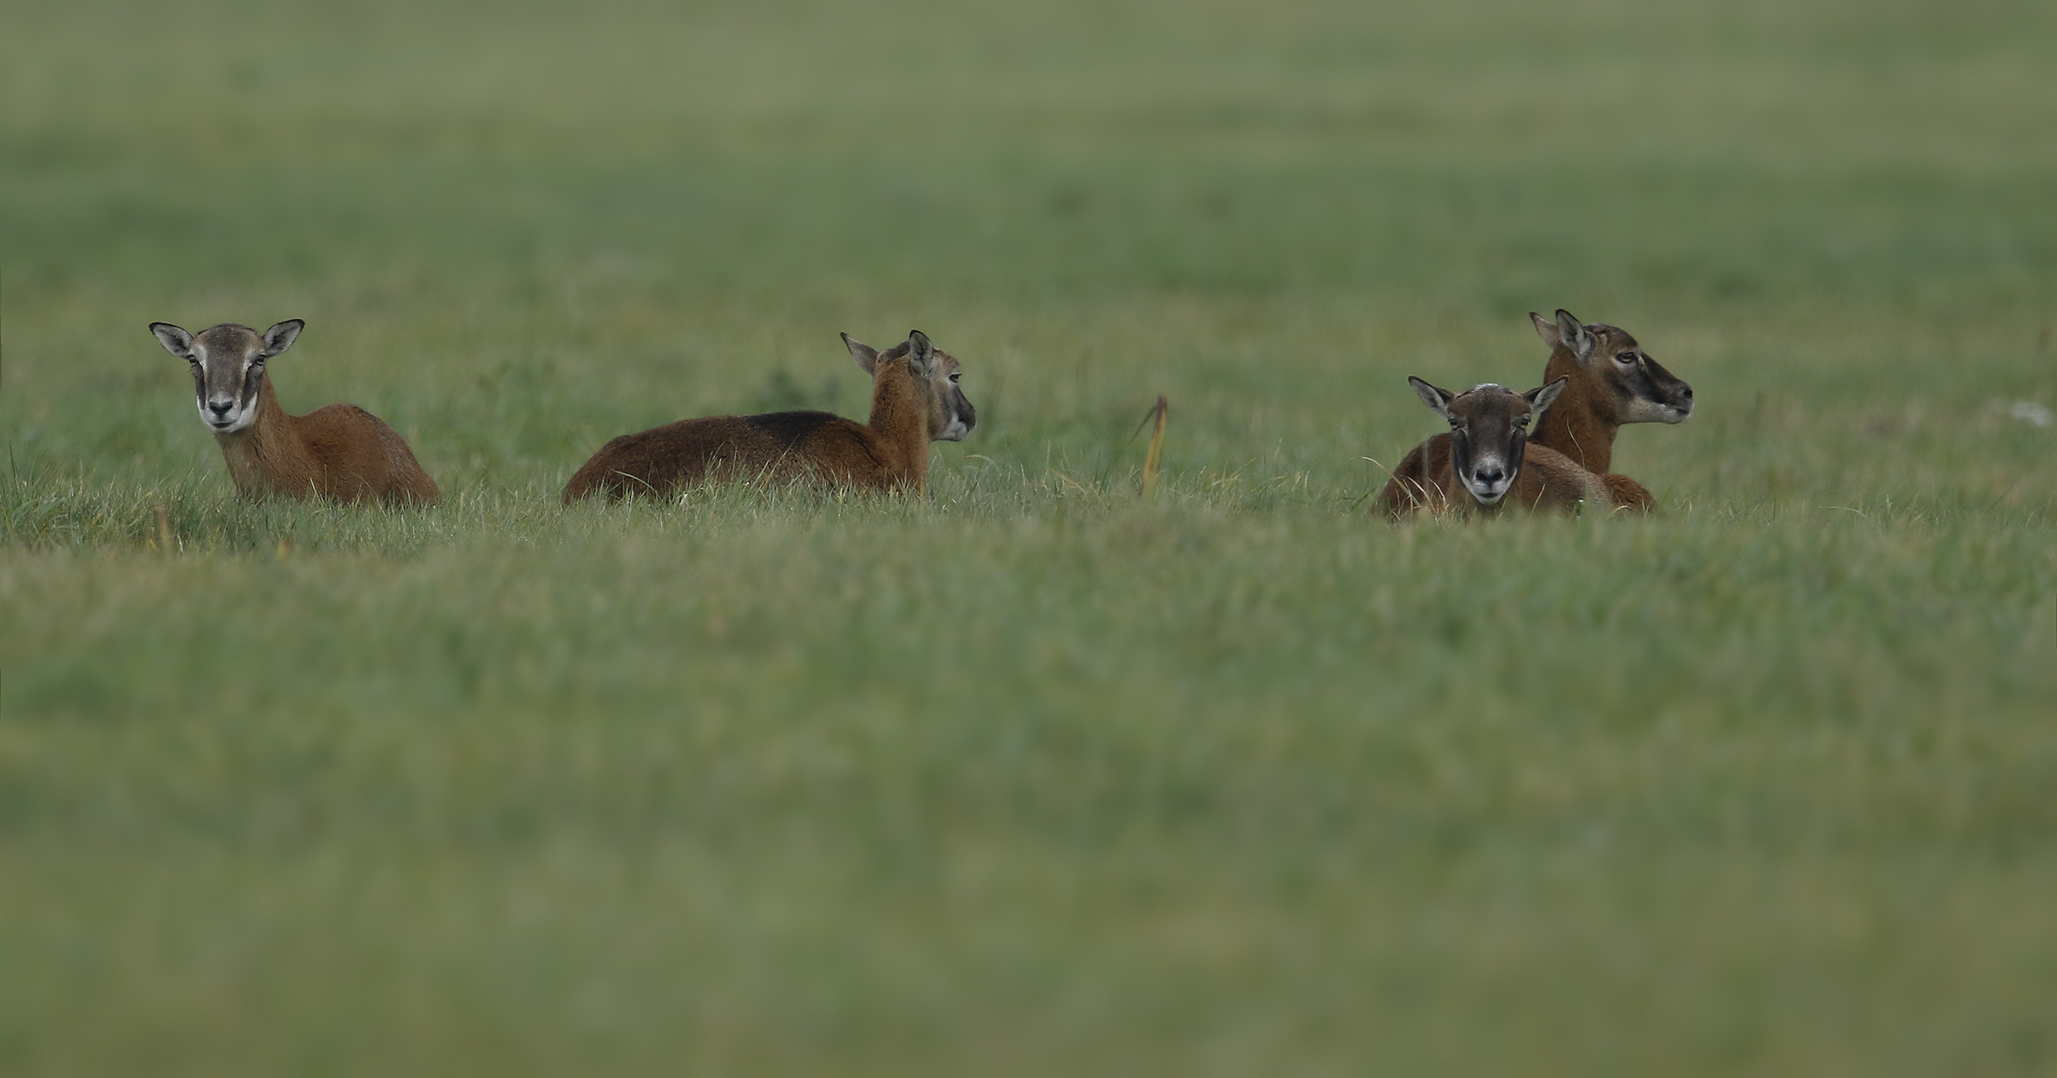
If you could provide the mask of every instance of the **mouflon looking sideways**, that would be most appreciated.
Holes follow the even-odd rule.
[[[1529,312],[1538,336],[1551,348],[1544,379],[1567,378],[1566,392],[1538,419],[1531,445],[1551,448],[1601,477],[1619,506],[1654,511],[1656,501],[1640,483],[1626,475],[1611,472],[1613,444],[1621,426],[1636,423],[1680,424],[1692,414],[1694,403],[1692,387],[1655,361],[1625,329],[1601,323],[1582,323],[1568,311],[1559,308],[1551,319]]]
[[[564,503],[597,494],[613,499],[642,494],[667,496],[696,483],[736,480],[782,483],[815,482],[860,490],[922,492],[925,487],[931,441],[961,441],[976,426],[975,410],[959,388],[960,363],[917,329],[905,342],[881,352],[843,334],[843,341],[857,365],[873,378],[872,404],[868,424],[817,411],[794,411],[745,416],[726,415],[689,419],[614,438],[599,449],[573,476],[563,491]]]

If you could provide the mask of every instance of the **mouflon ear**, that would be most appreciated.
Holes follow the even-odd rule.
[[[1530,391],[1522,395],[1531,407],[1533,413],[1539,417],[1542,412],[1546,411],[1568,384],[1568,374],[1546,385]]]
[[[1558,326],[1554,318],[1547,318],[1532,310],[1529,314],[1535,329],[1540,339],[1549,347],[1554,349],[1561,344],[1561,338]]]
[[[868,374],[873,374],[878,354],[875,349],[851,337],[846,332],[840,335],[848,350],[859,367]]]
[[[1447,419],[1449,415],[1448,405],[1455,395],[1414,376],[1409,376],[1408,381],[1425,405]]]
[[[1595,338],[1571,311],[1559,308],[1555,313],[1560,342],[1582,363],[1591,358],[1597,346]]]
[[[187,331],[176,325],[163,322],[152,322],[149,327],[151,332],[165,349],[178,358],[189,359],[192,355],[193,336]]]
[[[264,333],[265,356],[270,357],[279,355],[291,347],[306,324],[300,319],[290,319],[275,324]]]
[[[925,378],[932,376],[935,362],[935,349],[929,338],[919,330],[911,330],[908,339],[908,357],[911,369],[917,376]]]

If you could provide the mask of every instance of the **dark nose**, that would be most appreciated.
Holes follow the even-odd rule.
[[[1500,468],[1489,469],[1481,468],[1474,474],[1477,481],[1483,484],[1496,484],[1501,481],[1505,473]]]
[[[234,406],[234,401],[225,402],[211,401],[208,404],[208,408],[219,417],[226,417]]]
[[[1681,383],[1680,392],[1683,399],[1689,402],[1693,400],[1693,392],[1689,384]]]

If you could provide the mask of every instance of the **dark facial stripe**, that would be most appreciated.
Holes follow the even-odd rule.
[[[1633,371],[1624,373],[1612,385],[1613,394],[1623,404],[1637,400],[1683,407],[1685,403],[1686,384],[1645,355]]]
[[[245,369],[240,402],[241,409],[248,409],[254,405],[264,379],[264,369],[260,366],[253,366]]]
[[[1655,360],[1646,355],[1644,358],[1648,376],[1653,384],[1653,394],[1657,394],[1654,398],[1662,402],[1682,406],[1687,403],[1683,396],[1689,388],[1685,382],[1671,373]]]

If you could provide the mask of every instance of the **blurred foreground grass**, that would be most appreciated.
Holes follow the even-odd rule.
[[[1821,4],[1710,7],[1282,4],[388,6],[19,4],[0,18],[20,52],[0,76],[0,424],[10,449],[0,533],[0,1059],[7,1073],[904,1072],[2042,1073],[2053,1060],[2057,644],[2051,430],[2014,417],[2011,401],[2051,403],[2057,94],[2036,50],[2057,17],[2036,4]],[[1680,429],[1629,428],[1616,459],[1671,507],[1663,518],[1387,527],[1368,511],[1380,470],[1433,428],[1402,376],[1534,384],[1543,360],[1523,312],[1558,305],[1627,327],[1696,388],[1702,412]],[[885,345],[914,325],[962,358],[981,428],[938,454],[928,502],[722,490],[673,506],[557,508],[557,485],[606,436],[698,412],[864,404],[836,330]],[[349,398],[404,431],[451,500],[429,514],[236,503],[181,372],[141,327],[301,317],[309,332],[273,373],[290,409]],[[1163,488],[1138,501],[1136,422],[1158,392],[1173,401]]]

